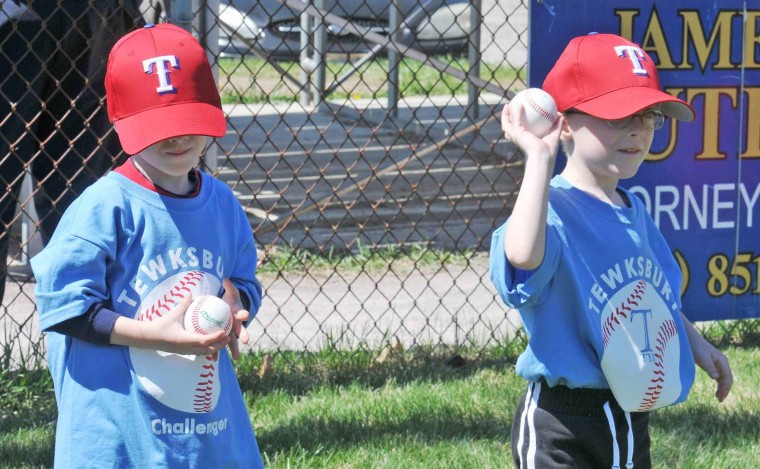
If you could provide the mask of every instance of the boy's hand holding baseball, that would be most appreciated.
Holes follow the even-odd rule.
[[[505,136],[519,147],[525,155],[525,170],[519,194],[512,212],[504,241],[505,254],[513,266],[525,270],[537,269],[543,259],[545,251],[546,229],[546,217],[548,202],[548,189],[554,167],[564,118],[559,116],[546,135],[540,138],[527,128],[525,107],[518,101],[504,107],[501,117]]]
[[[513,103],[513,108],[508,104],[504,106],[501,115],[502,128],[507,139],[514,143],[523,151],[527,158],[533,155],[542,154],[549,158],[553,158],[556,156],[559,144],[560,129],[562,128],[563,117],[559,116],[551,130],[544,136],[540,137],[531,132],[527,127],[526,118],[526,111],[522,103]]]
[[[158,317],[151,321],[140,321],[121,317],[116,321],[111,336],[111,343],[115,345],[123,345],[142,348],[146,348],[185,355],[214,355],[230,342],[230,338],[220,331],[205,335],[186,330],[183,324],[183,318],[185,313],[192,301],[191,295],[187,295],[173,308],[166,315]]]
[[[229,345],[231,354],[233,359],[238,359],[240,356],[240,350],[239,343],[247,344],[249,340],[249,335],[244,325],[249,316],[249,312],[245,309],[240,298],[240,294],[238,288],[234,285],[230,279],[223,279],[223,285],[225,292],[222,297],[230,307],[233,317],[233,324]]]

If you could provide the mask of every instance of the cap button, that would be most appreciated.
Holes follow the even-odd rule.
[[[155,27],[156,25],[152,23],[149,23],[144,26],[144,29],[147,29]]]

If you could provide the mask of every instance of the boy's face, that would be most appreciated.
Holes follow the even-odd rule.
[[[167,139],[150,146],[137,155],[141,163],[147,163],[157,172],[160,177],[175,178],[187,177],[189,171],[198,164],[200,157],[207,143],[208,137],[199,135],[186,135]]]
[[[640,118],[633,118],[628,126],[619,129],[612,126],[605,120],[597,118],[587,114],[566,112],[567,132],[563,132],[563,138],[571,141],[567,147],[571,148],[570,160],[585,167],[600,180],[626,179],[634,176],[648,153],[654,136],[654,129],[647,127]],[[651,109],[658,108],[654,105]]]

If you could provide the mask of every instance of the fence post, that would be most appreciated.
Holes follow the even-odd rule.
[[[325,98],[326,72],[326,59],[327,26],[323,17],[320,16],[315,18],[314,44],[314,58],[315,62],[313,88],[314,104],[318,111],[323,107],[323,103]],[[316,0],[316,7],[323,12],[325,8],[325,0]]]
[[[34,184],[30,173],[26,171],[18,199],[18,210],[20,214],[18,220],[20,232],[19,241],[20,254],[11,261],[7,267],[7,271],[8,277],[20,280],[30,279],[33,275],[29,259],[38,253],[42,248],[42,239],[39,231],[37,228],[39,220],[34,203]],[[6,236],[9,236],[9,242],[14,242],[14,238],[10,234],[12,229],[10,226],[6,231]]]
[[[196,16],[197,27],[200,42],[206,51],[207,57],[212,68],[212,71],[215,81],[218,82],[219,69],[219,26],[217,20],[218,19],[220,0],[200,0],[200,14]],[[217,173],[218,165],[219,144],[210,144],[204,153],[203,164],[211,174]],[[184,0],[185,3],[189,3],[193,0]]]
[[[172,23],[186,30],[191,33],[193,33],[193,0],[175,0],[171,2],[171,17],[170,19]]]
[[[171,23],[184,29],[198,38],[200,43],[206,52],[215,80],[218,80],[218,58],[219,54],[218,41],[219,34],[217,20],[219,9],[219,0],[174,0],[171,5],[171,15],[168,19]],[[204,153],[203,164],[209,173],[215,173],[218,167],[218,146],[211,144]],[[197,3],[197,9],[193,6]]]
[[[400,55],[394,50],[388,48],[388,115],[393,118],[398,116],[399,84],[399,77]],[[392,0],[389,13],[389,24],[390,36],[392,40],[396,41],[399,37],[400,9],[399,0]]]
[[[301,69],[301,89],[299,95],[299,101],[302,106],[307,106],[312,104],[313,100],[311,81],[312,66],[311,65],[311,47],[312,21],[311,17],[303,11],[300,16],[300,23],[301,27],[300,36],[300,54],[299,54]]]
[[[469,61],[468,74],[470,77],[479,78],[480,74],[480,69],[481,53],[480,49],[481,43],[481,33],[480,35],[482,15],[481,14],[482,4],[481,0],[473,0],[471,4],[470,15],[470,19],[471,29],[469,37],[468,54],[468,63]],[[468,81],[468,103],[467,112],[470,122],[476,121],[479,116],[479,88],[474,85],[472,81]]]

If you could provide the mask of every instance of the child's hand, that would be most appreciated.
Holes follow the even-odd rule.
[[[229,338],[224,335],[224,330],[211,334],[205,335],[186,330],[183,324],[183,317],[192,300],[192,295],[187,295],[167,315],[152,322],[156,326],[156,330],[166,345],[160,350],[181,354],[206,355],[215,355],[229,342]]]
[[[233,315],[233,325],[229,345],[231,354],[233,359],[238,359],[240,356],[240,347],[238,343],[247,344],[249,340],[249,336],[244,324],[249,318],[249,311],[245,310],[241,300],[238,288],[234,285],[230,279],[224,279],[223,284],[225,291],[222,297],[228,304]]]
[[[705,339],[681,311],[681,316],[687,335],[695,363],[707,373],[718,385],[715,396],[721,403],[728,395],[733,383],[733,375],[727,358],[724,354]]]
[[[502,128],[507,139],[514,143],[525,153],[526,157],[538,153],[542,153],[550,157],[556,156],[557,151],[559,144],[559,137],[563,122],[564,117],[560,115],[555,124],[548,134],[541,138],[530,132],[525,126],[526,118],[525,110],[523,105],[519,103],[515,103],[516,107],[515,112],[511,113],[509,104],[505,105],[502,110],[501,117]],[[515,119],[512,119],[512,114],[514,114]]]
[[[729,393],[733,383],[733,375],[727,357],[719,350],[702,337],[700,341],[694,341],[698,344],[692,344],[692,349],[695,363],[707,373],[711,378],[717,382],[717,389],[715,395],[720,402],[723,402]]]
[[[186,355],[214,355],[230,342],[230,338],[224,334],[223,330],[207,335],[199,334],[185,330],[181,321],[193,298],[188,295],[166,314],[151,321],[139,321],[121,316],[117,320],[111,335],[111,343],[115,345],[124,345],[150,349]]]

